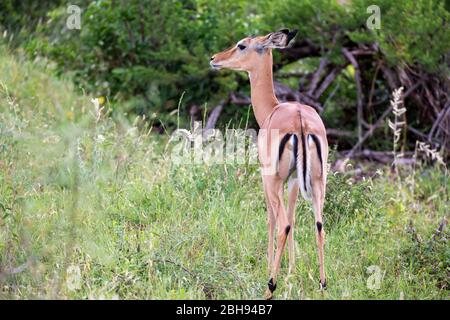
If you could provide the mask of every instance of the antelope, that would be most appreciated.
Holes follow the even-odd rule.
[[[266,201],[268,232],[269,236],[267,257],[270,276],[264,298],[271,299],[275,290],[283,252],[287,241],[289,260],[289,274],[295,269],[294,229],[295,219],[295,208],[299,190],[305,200],[311,201],[315,217],[319,261],[320,289],[326,289],[326,279],[324,263],[324,246],[325,234],[322,219],[326,185],[328,150],[328,145],[325,127],[319,115],[312,107],[295,102],[280,103],[274,94],[272,49],[277,48],[282,49],[287,47],[289,43],[297,34],[297,30],[284,29],[262,36],[245,37],[234,46],[211,57],[210,64],[214,69],[228,69],[248,72],[251,88],[251,103],[256,120],[260,128],[258,135],[258,154],[261,165],[263,187]],[[285,181],[288,181],[288,202],[286,211],[283,198]],[[275,224],[277,228],[277,244],[275,256],[274,251]],[[270,166],[276,170],[267,170]]]

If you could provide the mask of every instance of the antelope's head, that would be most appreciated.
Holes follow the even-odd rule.
[[[271,49],[276,48],[286,48],[291,40],[296,36],[297,30],[290,31],[287,29],[283,29],[277,32],[270,33],[264,36],[251,37],[247,37],[241,40],[234,46],[224,51],[217,53],[211,57],[210,64],[213,68],[218,69],[224,68],[243,71],[251,71],[259,64],[269,57],[271,57]]]

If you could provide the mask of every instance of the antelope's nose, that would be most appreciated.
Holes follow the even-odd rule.
[[[215,55],[211,57],[210,60],[211,61],[213,61],[215,57]]]

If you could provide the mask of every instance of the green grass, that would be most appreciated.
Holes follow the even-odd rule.
[[[78,94],[69,81],[54,79],[51,66],[45,61],[31,62],[0,47],[0,299],[50,298],[71,299],[77,298],[162,299],[261,299],[268,279],[266,257],[267,237],[266,214],[258,168],[253,165],[173,166],[163,152],[167,138],[148,133],[141,119],[133,124],[116,115],[102,117],[97,123],[93,105],[88,98]],[[388,168],[358,182],[350,175],[330,173],[324,221],[327,234],[325,250],[329,289],[324,292],[318,291],[318,262],[312,211],[307,203],[299,201],[295,231],[297,263],[295,272],[287,276],[287,254],[283,260],[276,297],[282,299],[449,299],[449,255],[448,228],[432,239],[442,218],[449,214],[449,178],[438,168],[420,168],[399,183],[390,176]],[[372,266],[380,274],[379,289],[372,286],[376,276],[367,271]]]

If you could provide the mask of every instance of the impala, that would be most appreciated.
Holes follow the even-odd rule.
[[[322,213],[325,195],[327,170],[328,146],[325,127],[320,117],[312,107],[295,102],[280,103],[275,96],[272,73],[272,48],[286,48],[297,32],[283,29],[263,36],[247,37],[241,40],[234,46],[211,57],[210,65],[216,69],[229,69],[248,72],[251,86],[251,100],[254,113],[260,129],[258,136],[258,151],[262,172],[262,179],[266,202],[268,218],[268,265],[270,276],[265,294],[265,299],[271,299],[276,288],[277,278],[286,241],[288,241],[289,263],[289,272],[293,271],[295,264],[294,234],[295,210],[299,189],[304,199],[312,202],[316,226],[316,237],[318,248],[320,279],[320,289],[326,288],[326,279],[324,265],[324,243],[325,233],[322,221]],[[288,202],[286,211],[283,198],[284,184],[288,180]],[[274,258],[274,238],[275,224],[277,228],[277,247]],[[265,170],[274,166],[277,170]]]

